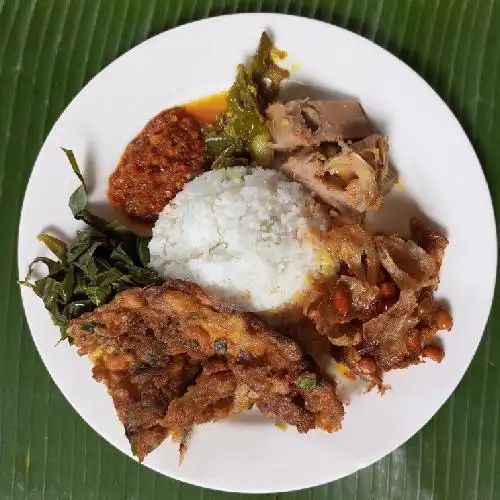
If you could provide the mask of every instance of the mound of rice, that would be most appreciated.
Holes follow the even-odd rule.
[[[208,292],[239,308],[250,311],[264,311],[274,309],[287,303],[298,292],[306,288],[311,274],[319,270],[319,262],[315,249],[304,238],[309,226],[322,227],[326,222],[311,197],[298,183],[292,182],[279,172],[267,169],[237,167],[206,172],[185,185],[184,189],[165,207],[153,229],[153,237],[149,245],[152,266],[165,278],[177,278],[196,282]]]

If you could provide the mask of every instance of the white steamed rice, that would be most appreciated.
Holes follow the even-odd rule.
[[[236,167],[207,172],[185,185],[184,189],[165,207],[153,229],[153,237],[149,245],[152,266],[165,278],[177,278],[196,282],[208,292],[234,305],[249,311],[265,311],[284,305],[298,292],[306,288],[310,274],[320,269],[315,249],[303,239],[309,225],[321,226],[325,221],[318,215],[312,216],[309,208],[314,204],[310,195],[297,183],[289,181],[283,174],[273,170],[254,168]]]

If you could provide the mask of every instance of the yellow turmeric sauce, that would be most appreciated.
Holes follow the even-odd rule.
[[[273,61],[273,62],[278,63],[282,61],[287,58],[288,54],[285,50],[281,50],[276,48],[277,47],[273,47],[271,51],[271,57]]]
[[[196,119],[199,123],[202,126],[215,121],[216,117],[227,109],[227,94],[225,91],[206,96],[194,101],[192,101],[182,105],[182,107]]]

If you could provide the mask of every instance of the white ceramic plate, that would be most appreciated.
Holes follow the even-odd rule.
[[[443,265],[439,295],[450,302],[455,322],[453,332],[442,336],[447,356],[441,365],[430,363],[391,373],[386,379],[393,389],[382,398],[374,392],[354,399],[347,409],[342,431],[331,435],[318,431],[300,435],[291,428],[283,432],[254,412],[197,429],[181,468],[178,464],[178,448],[166,442],[149,456],[144,463],[158,472],[194,484],[222,490],[246,492],[269,492],[299,489],[338,479],[370,464],[397,448],[420,429],[449,397],[464,374],[478,346],[490,310],[496,270],[496,235],[491,201],[480,164],[458,121],[431,88],[407,66],[374,44],[348,31],[320,22],[284,15],[254,14],[214,18],[186,25],[156,36],[122,56],[93,79],[70,104],[51,131],[36,162],[27,188],[19,230],[19,272],[22,278],[31,259],[44,252],[35,235],[48,229],[71,240],[78,226],[68,208],[68,198],[77,183],[59,146],[73,149],[93,189],[92,202],[104,215],[112,216],[106,201],[107,180],[128,141],[159,111],[227,88],[233,80],[235,67],[255,50],[262,30],[270,30],[278,47],[288,50],[288,62],[295,70],[291,78],[308,86],[294,85],[294,95],[339,93],[359,97],[367,113],[390,140],[391,160],[400,172],[405,189],[395,189],[379,219],[405,229],[410,215],[419,209],[446,228],[450,242]],[[100,435],[129,456],[129,445],[104,387],[90,378],[90,363],[65,342],[55,347],[59,334],[40,301],[30,290],[22,289],[23,302],[33,338],[49,372],[72,406]],[[482,273],[476,272],[478,262]]]

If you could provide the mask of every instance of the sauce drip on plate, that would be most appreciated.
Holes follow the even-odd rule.
[[[203,97],[197,100],[189,102],[181,106],[198,121],[201,126],[204,126],[215,121],[218,115],[226,110],[227,106],[227,94],[225,91]]]

